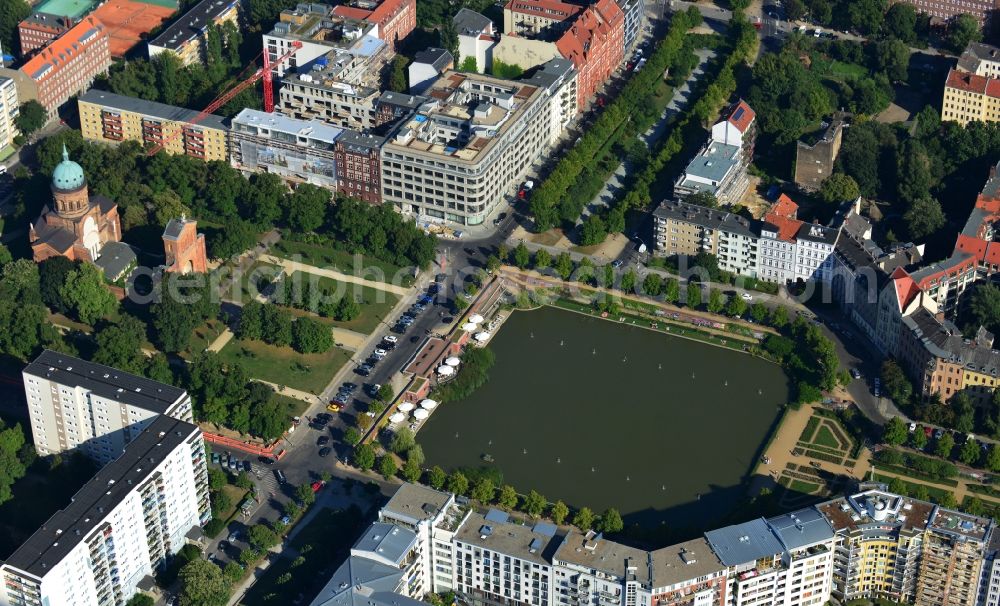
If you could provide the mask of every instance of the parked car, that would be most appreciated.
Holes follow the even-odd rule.
[[[356,374],[363,376],[367,376],[371,373],[372,368],[366,365],[361,365],[355,369]]]
[[[342,405],[335,402],[336,401],[331,401],[331,403],[327,405],[327,410],[331,411],[332,412],[340,412],[342,409]]]
[[[740,295],[743,300],[748,302],[753,300],[753,296],[748,293],[745,293],[745,292]]]
[[[387,343],[389,343],[396,344],[398,341],[398,337],[391,335],[387,335],[383,337],[383,341]]]
[[[862,375],[860,371],[856,368],[852,368],[850,371],[851,377],[856,380],[861,379]]]
[[[330,439],[329,436],[323,435],[318,438],[317,443],[318,446],[323,446],[329,443]]]
[[[220,463],[221,459],[219,453],[213,452],[211,455],[211,461],[214,465]]]
[[[252,467],[250,461],[248,460],[244,460],[243,462],[242,460],[243,470],[248,473],[252,472]]]
[[[915,431],[917,426],[916,423],[912,422],[911,422],[908,427],[908,431],[910,432],[914,432]]]
[[[341,390],[351,393],[355,392],[358,388],[358,384],[348,382],[341,385]]]
[[[318,453],[320,457],[324,457],[324,458],[329,455],[332,451],[333,450],[329,447],[325,447],[321,449],[320,449],[319,453]]]
[[[380,358],[380,359],[385,357],[388,353],[389,352],[384,349],[378,348],[376,348],[373,353],[376,356]]]
[[[284,484],[288,481],[287,480],[284,474],[281,470],[275,470],[274,473],[276,478],[280,484]]]
[[[289,524],[291,520],[289,516],[286,514],[287,515],[283,515],[280,519],[281,524],[285,525]]]

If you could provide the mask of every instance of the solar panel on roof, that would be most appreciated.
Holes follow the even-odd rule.
[[[739,121],[743,115],[744,113],[744,107],[740,107],[734,112],[733,116],[733,120],[735,121]]]

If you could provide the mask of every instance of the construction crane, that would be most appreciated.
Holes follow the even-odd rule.
[[[259,68],[249,77],[222,93],[191,120],[190,124],[198,123],[237,95],[263,78],[263,90],[265,111],[269,113],[274,112],[273,89],[273,70],[275,66],[279,66],[295,54],[302,46],[302,42],[292,40],[290,49],[272,62],[266,48],[262,51],[263,61],[263,67]],[[147,156],[153,156],[175,139],[183,134],[184,129],[180,128],[169,136],[164,138],[147,152]],[[255,60],[250,65],[255,64]]]

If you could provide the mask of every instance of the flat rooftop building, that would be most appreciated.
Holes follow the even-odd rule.
[[[171,24],[147,44],[149,58],[166,51],[174,52],[186,66],[197,62],[204,63],[205,59],[202,47],[206,37],[209,26],[219,26],[227,22],[237,26],[241,4],[238,0],[202,0]]]

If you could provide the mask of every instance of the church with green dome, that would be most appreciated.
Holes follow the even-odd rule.
[[[69,154],[64,145],[63,159],[53,170],[51,187],[54,203],[45,206],[40,216],[30,227],[29,236],[35,261],[39,262],[54,256],[63,256],[70,259],[94,263],[101,267],[109,279],[115,279],[135,258],[134,252],[126,245],[121,242],[121,228],[117,205],[104,196],[89,194],[85,173],[80,165],[69,158]]]

